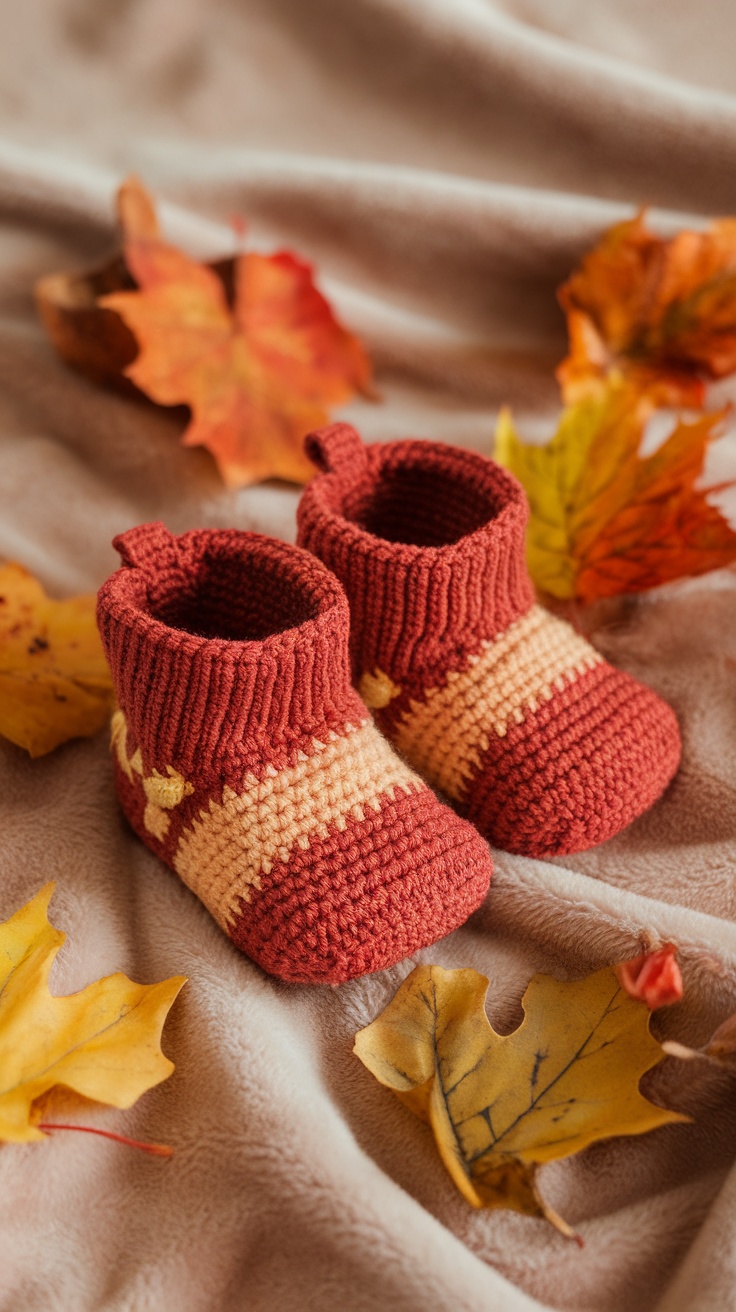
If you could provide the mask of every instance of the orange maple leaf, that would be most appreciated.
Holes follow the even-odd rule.
[[[547,445],[526,444],[517,436],[507,410],[499,417],[495,457],[514,472],[524,486],[531,506],[527,545],[530,571],[538,588],[555,597],[588,603],[607,597],[646,590],[684,576],[696,576],[736,561],[736,532],[708,496],[733,484],[707,488],[698,487],[708,447],[725,412],[705,414],[693,422],[675,421],[673,430],[652,456],[640,456],[646,423],[653,410],[651,399],[614,375],[599,393],[586,396],[564,410],[557,432]]]
[[[138,181],[130,178],[120,189],[118,204],[124,235],[124,258],[139,289],[115,292],[99,299],[99,305],[117,312],[138,341],[139,354],[124,372],[149,397],[162,405],[189,405],[193,417],[182,438],[186,445],[205,445],[214,456],[224,481],[233,488],[275,477],[303,483],[314,473],[301,448],[305,434],[329,420],[328,408],[348,401],[358,391],[368,393],[372,371],[363,345],[337,321],[327,301],[314,285],[311,266],[286,250],[269,256],[248,252],[233,261],[232,304],[219,274],[161,239],[151,199]]]
[[[667,241],[647,230],[644,213],[611,228],[557,293],[567,319],[571,351],[556,371],[566,402],[574,401],[594,390],[612,367],[623,371],[641,390],[649,390],[659,404],[703,404],[705,379],[720,378],[736,370],[736,219],[722,219],[703,232],[683,231]]]

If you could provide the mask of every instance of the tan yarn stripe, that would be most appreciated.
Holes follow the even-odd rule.
[[[412,701],[394,736],[395,745],[431,783],[457,801],[489,745],[492,733],[504,737],[511,722],[518,723],[581,674],[594,667],[603,658],[566,623],[554,617],[538,605],[533,607],[496,639],[484,643],[465,671],[450,673],[443,687],[428,690],[422,702]]]
[[[330,826],[344,831],[350,818],[363,822],[367,812],[380,810],[381,800],[398,790],[407,794],[425,786],[420,779],[403,763],[370,720],[357,727],[349,726],[342,735],[331,734],[326,742],[314,741],[314,752],[308,756],[302,752],[295,765],[278,772],[271,768],[261,780],[249,775],[240,793],[225,785],[220,801],[213,799],[188,830],[182,833],[173,866],[225,930],[241,910],[240,899],[250,900],[250,889],[260,887],[262,873],[268,873],[277,861],[287,862],[295,847],[306,849],[313,840],[327,837]]]

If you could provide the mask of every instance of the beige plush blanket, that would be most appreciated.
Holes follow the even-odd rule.
[[[229,524],[293,538],[297,491],[274,485],[229,495],[205,452],[179,449],[171,417],[94,389],[57,363],[35,318],[30,289],[39,274],[90,263],[111,248],[111,195],[122,174],[134,168],[164,197],[168,233],[202,254],[231,248],[230,215],[245,214],[256,246],[291,245],[318,264],[323,284],[375,356],[383,405],[356,404],[344,412],[372,439],[419,434],[490,451],[495,409],[510,401],[525,434],[548,435],[558,401],[551,373],[565,346],[553,289],[606,224],[648,202],[666,229],[736,207],[736,18],[727,0],[602,0],[116,0],[29,0],[5,7],[0,55],[0,348],[1,555],[25,563],[57,595],[94,589],[113,567],[112,534],[156,516],[174,528]],[[126,1114],[100,1111],[95,1122],[177,1146],[169,1164],[80,1135],[0,1151],[0,1306],[3,1312],[535,1312],[721,1312],[736,1305],[736,1087],[724,1075],[667,1061],[656,1075],[657,1095],[694,1114],[695,1123],[602,1144],[545,1170],[547,1197],[586,1237],[582,1252],[540,1222],[509,1213],[472,1211],[442,1169],[428,1131],[351,1056],[352,1037],[391,997],[413,962],[335,990],[287,987],[265,976],[230,945],[191,894],[128,832],[116,808],[105,734],[36,761],[0,742],[1,918],[54,878],[53,919],[70,935],[52,982],[63,993],[119,968],[143,982],[182,972],[190,978],[164,1033],[177,1073]],[[659,1031],[699,1044],[736,1005],[736,574],[725,573],[654,594],[594,639],[607,655],[666,695],[679,713],[685,742],[682,770],[661,804],[613,842],[569,862],[542,863],[498,853],[491,895],[468,926],[418,958],[488,974],[491,1019],[512,1026],[527,979],[538,969],[574,976],[635,953],[645,933],[678,942],[688,988],[683,1006],[658,1018]],[[726,443],[721,472],[736,474],[736,451]]]

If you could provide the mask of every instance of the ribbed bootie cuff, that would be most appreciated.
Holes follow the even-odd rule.
[[[101,588],[98,601],[98,623],[123,712],[145,760],[167,760],[187,777],[195,770],[217,772],[261,756],[266,743],[271,755],[299,747],[300,742],[364,718],[363,705],[350,686],[348,605],[339,582],[309,553],[250,532],[197,530],[176,538],[160,523],[135,528],[114,540],[125,564]]]
[[[339,423],[310,435],[305,448],[322,473],[307,487],[298,508],[299,542],[320,557],[341,579],[350,598],[353,649],[365,671],[376,667],[390,670],[392,678],[455,664],[485,640],[497,636],[535,600],[525,565],[526,500],[519,484],[509,473],[485,457],[441,444],[409,440],[364,446],[355,429]]]

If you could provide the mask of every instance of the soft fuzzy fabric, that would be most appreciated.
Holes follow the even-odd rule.
[[[206,451],[180,448],[177,418],[95,389],[57,363],[36,320],[30,291],[35,276],[100,260],[112,248],[112,189],[133,168],[164,196],[168,234],[205,254],[232,249],[229,215],[247,214],[250,240],[262,249],[288,243],[318,263],[321,283],[375,355],[383,405],[356,404],[344,412],[370,440],[420,435],[488,452],[496,407],[509,401],[524,434],[548,435],[559,403],[551,371],[565,349],[554,289],[605,225],[650,202],[664,230],[732,208],[736,118],[733,8],[722,0],[651,3],[520,0],[175,0],[107,5],[90,0],[32,0],[6,9],[1,55],[4,138],[0,150],[0,443],[3,495],[0,553],[33,569],[56,595],[96,589],[115,567],[114,534],[160,517],[173,530],[225,525],[294,538],[298,491],[275,485],[227,494]],[[333,989],[283,985],[268,978],[230,945],[195,897],[124,825],[117,805],[106,734],[38,760],[0,744],[3,918],[54,878],[53,920],[70,935],[52,978],[59,993],[119,968],[145,983],[178,972],[190,976],[163,1035],[177,1072],[128,1113],[85,1110],[95,1123],[176,1145],[169,1163],[79,1135],[0,1151],[0,1306],[3,1312],[467,1312],[724,1312],[736,1283],[736,1102],[733,1081],[706,1068],[667,1063],[651,1078],[652,1091],[696,1119],[640,1138],[603,1143],[543,1173],[548,1198],[585,1236],[582,1252],[539,1222],[506,1212],[474,1213],[452,1188],[426,1129],[350,1055],[354,1031],[378,1014],[413,963]],[[734,574],[670,587],[621,610],[592,636],[604,656],[662,693],[683,726],[683,765],[664,801],[614,840],[579,857],[547,863],[499,854],[490,896],[468,925],[417,958],[486,973],[493,1023],[513,1026],[527,979],[539,969],[570,977],[637,953],[647,938],[678,942],[688,991],[684,1003],[656,1019],[657,1032],[700,1044],[736,1006],[736,630]],[[736,474],[736,452],[724,442],[719,473]]]

